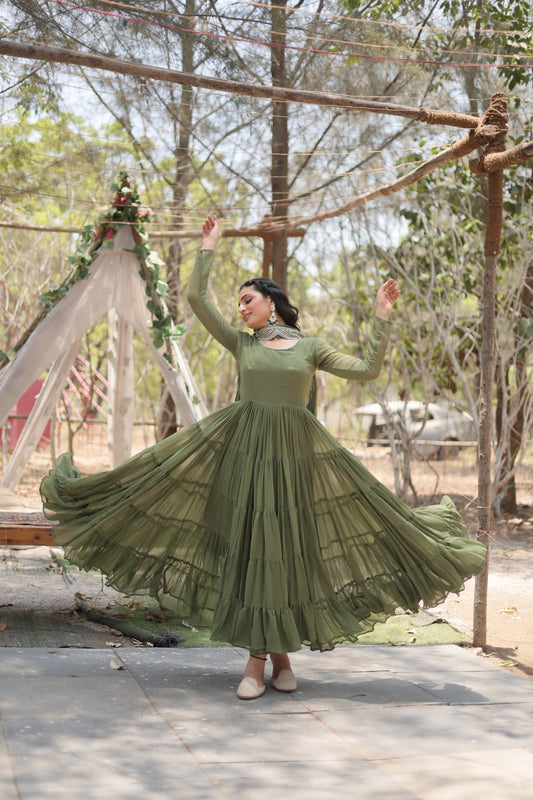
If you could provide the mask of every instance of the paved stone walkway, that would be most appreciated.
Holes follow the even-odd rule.
[[[533,796],[533,683],[453,645],[399,647],[343,646],[323,655],[303,650],[291,658],[300,683],[297,693],[285,696],[269,687],[262,699],[240,702],[234,695],[245,661],[245,653],[235,649],[72,649],[0,648],[0,797],[4,800],[147,800],[154,798],[197,800],[338,800],[472,800],[531,800]]]

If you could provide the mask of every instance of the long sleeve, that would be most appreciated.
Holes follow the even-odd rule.
[[[214,250],[198,250],[195,265],[188,285],[187,298],[192,309],[207,330],[227,349],[235,356],[239,335],[239,331],[228,323],[207,297],[207,289],[209,274],[214,258]]]
[[[340,353],[324,342],[319,340],[316,352],[316,364],[317,368],[346,379],[362,381],[369,381],[377,378],[381,370],[391,332],[392,324],[378,317],[374,317],[373,324],[367,342],[366,353],[363,359]]]

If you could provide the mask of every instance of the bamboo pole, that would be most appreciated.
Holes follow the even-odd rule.
[[[297,225],[304,226],[316,222],[343,215],[368,202],[382,196],[386,196],[398,192],[419,180],[426,175],[447,163],[465,156],[489,142],[499,133],[495,126],[487,124],[480,124],[475,130],[471,130],[463,137],[438,154],[432,157],[398,179],[356,196],[344,205],[331,210],[310,216],[299,216],[291,218],[291,225]],[[273,224],[271,230],[278,230],[282,227]]]
[[[0,221],[0,228],[11,228],[29,231],[80,234],[83,232],[83,228],[75,227],[59,226],[32,225],[11,221]],[[268,223],[261,223],[255,227],[228,229],[222,230],[222,237],[227,238],[254,237],[267,237],[272,226]],[[179,231],[165,230],[148,231],[149,239],[179,238],[184,239],[201,239],[203,234],[197,230],[185,230]],[[285,234],[290,237],[303,237],[306,232],[304,228],[291,228]],[[113,226],[128,225],[133,225],[137,223],[114,221]],[[150,223],[142,222],[147,228]]]
[[[533,141],[526,141],[508,150],[483,155],[479,158],[469,162],[470,169],[476,174],[484,174],[499,170],[502,170],[509,166],[520,163],[533,157]]]
[[[495,308],[496,286],[496,268],[501,245],[503,206],[503,169],[488,173],[488,196],[484,251],[485,261],[481,304],[482,326],[481,367],[479,411],[478,517],[477,539],[489,547],[492,516],[491,483],[492,423],[492,404],[494,369]],[[482,571],[475,579],[473,641],[475,646],[485,647],[487,643],[487,609],[489,558],[487,549],[487,557]],[[487,123],[496,125],[500,132],[487,146],[484,159],[505,151],[505,139],[507,128],[507,100],[503,94],[497,93],[492,96],[490,105],[485,116]]]
[[[462,113],[430,110],[423,107],[417,108],[389,103],[362,100],[349,95],[288,88],[221,79],[120,60],[102,55],[27,42],[19,42],[3,39],[0,43],[0,55],[7,55],[12,57],[82,66],[99,70],[128,75],[227,93],[274,100],[350,109],[357,111],[377,113],[408,118],[433,125],[443,125],[462,128],[476,128],[480,121],[478,117]]]

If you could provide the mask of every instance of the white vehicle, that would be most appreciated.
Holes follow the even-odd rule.
[[[400,442],[406,438],[413,440],[419,454],[427,458],[435,457],[443,459],[446,449],[446,442],[473,442],[477,440],[477,431],[472,417],[465,412],[455,410],[446,403],[427,403],[412,400],[407,402],[401,401],[391,401],[385,404],[375,403],[359,407],[355,410],[356,414],[367,418],[368,430],[367,446],[374,444],[388,445],[389,441],[389,425],[392,426],[394,439]],[[454,447],[452,451],[457,452],[460,447]]]

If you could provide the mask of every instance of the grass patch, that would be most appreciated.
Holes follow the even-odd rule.
[[[390,617],[385,623],[377,624],[373,631],[360,637],[357,643],[363,645],[373,645],[432,644],[463,644],[472,642],[469,637],[438,618],[434,618],[430,624],[424,620],[424,625],[416,625],[416,615],[404,614]]]
[[[384,623],[377,624],[373,631],[361,636],[356,643],[363,645],[448,644],[465,644],[471,641],[469,637],[439,618],[423,612],[417,614],[400,614],[392,616]],[[154,633],[172,632],[185,634],[186,640],[179,647],[199,648],[229,646],[226,642],[211,641],[210,629],[205,627],[197,628],[170,612],[161,609],[156,601],[149,598],[140,601],[130,598],[124,598],[124,602],[107,609],[105,613],[125,619],[134,625]]]

